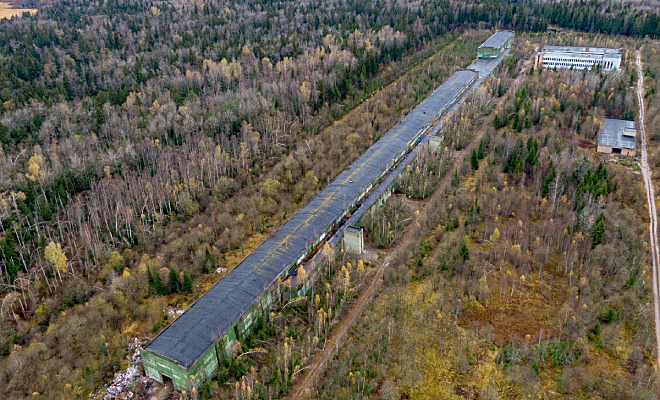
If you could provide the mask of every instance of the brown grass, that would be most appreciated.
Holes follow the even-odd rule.
[[[11,4],[7,2],[0,2],[0,19],[7,18],[11,18],[14,16],[21,16],[23,12],[35,13],[37,11],[36,9],[16,8]]]
[[[495,343],[500,346],[504,346],[512,340],[517,341],[538,339],[541,333],[545,339],[556,337],[559,333],[557,329],[557,322],[561,312],[562,306],[566,299],[568,286],[566,280],[544,272],[543,279],[539,282],[536,273],[528,277],[526,284],[522,288],[517,285],[513,296],[510,295],[510,284],[501,293],[499,289],[500,278],[498,273],[494,273],[488,281],[492,292],[487,306],[483,312],[466,312],[459,318],[459,324],[466,329],[481,326],[491,325]]]

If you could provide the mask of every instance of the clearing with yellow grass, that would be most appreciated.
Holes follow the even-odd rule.
[[[0,2],[0,19],[7,18],[9,19],[15,16],[21,16],[25,12],[34,13],[38,10],[34,9],[22,8],[15,8],[11,3],[7,2]]]

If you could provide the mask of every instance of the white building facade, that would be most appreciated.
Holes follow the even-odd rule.
[[[542,51],[537,54],[535,64],[535,68],[543,67],[547,69],[568,69],[572,68],[578,70],[586,69],[590,70],[598,65],[605,71],[616,70],[620,70],[621,60],[621,53],[620,49],[559,46],[545,46]]]

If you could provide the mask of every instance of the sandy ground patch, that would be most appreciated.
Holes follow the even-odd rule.
[[[34,13],[38,10],[34,9],[20,8],[14,8],[13,5],[7,2],[0,2],[0,19],[5,18],[10,18],[14,16],[20,16],[23,12],[27,12]]]

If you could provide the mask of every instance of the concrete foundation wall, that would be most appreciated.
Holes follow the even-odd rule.
[[[610,154],[614,153],[613,148],[609,146],[599,145],[597,147],[597,152],[603,153]],[[626,156],[633,156],[633,158],[636,154],[636,150],[634,149],[620,149],[622,153],[616,153]]]

